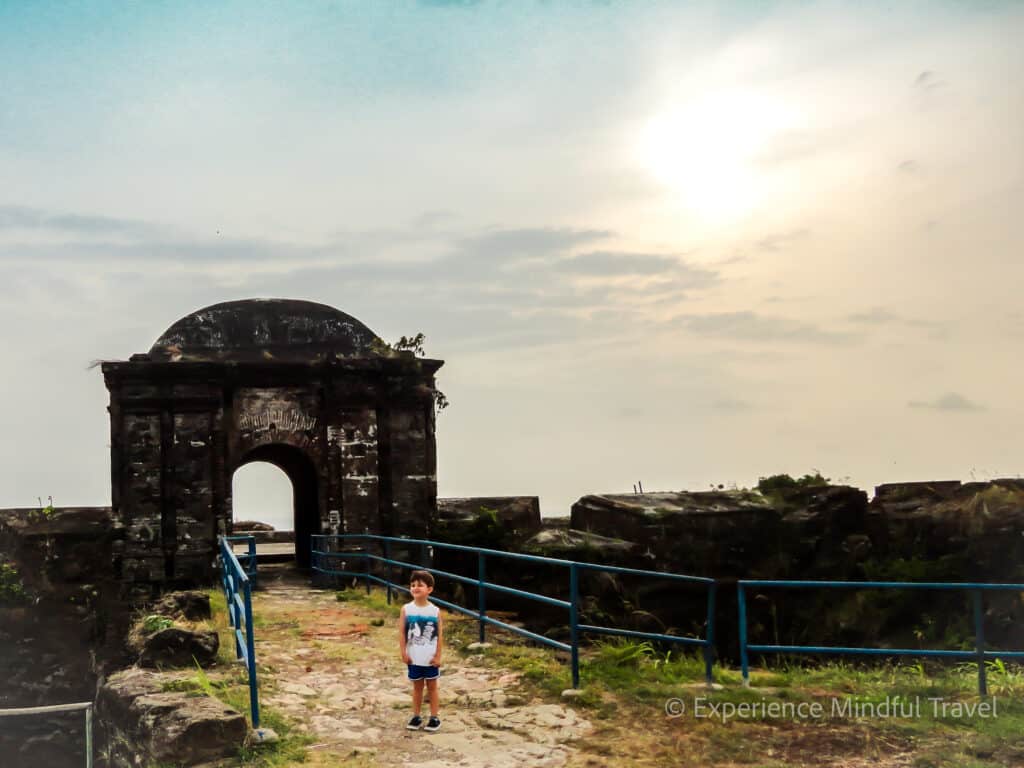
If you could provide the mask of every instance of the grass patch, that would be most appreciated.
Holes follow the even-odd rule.
[[[918,664],[864,665],[840,661],[808,665],[785,659],[779,668],[751,670],[752,688],[743,688],[739,670],[719,664],[714,667],[716,689],[705,687],[703,655],[666,650],[650,643],[613,639],[581,649],[581,697],[567,701],[599,727],[578,745],[599,764],[638,766],[676,764],[684,753],[695,764],[769,766],[838,765],[848,757],[904,755],[920,768],[986,768],[1024,763],[1024,668],[993,663],[988,664],[989,691],[996,697],[997,717],[964,714],[983,701],[977,694],[977,671],[974,664],[946,667]],[[562,654],[526,644],[521,638],[488,628],[488,640],[495,645],[484,653],[483,662],[521,672],[524,685],[537,696],[561,701],[560,692],[570,686],[570,669]],[[750,717],[725,720],[706,717],[710,708],[773,705],[791,713],[798,704],[822,706],[824,718]],[[448,623],[449,644],[468,657],[467,644],[476,640],[476,621],[458,618]],[[888,701],[912,702],[920,716],[878,716]],[[688,713],[674,719],[665,714],[666,701],[682,699]],[[698,720],[693,712],[699,698],[705,716]]]
[[[368,610],[393,616],[397,616],[401,606],[405,602],[400,593],[392,592],[392,603],[388,604],[385,590],[381,588],[373,588],[368,595],[364,588],[352,588],[337,591],[335,597],[338,602],[349,604],[354,608],[358,607],[361,610]]]
[[[154,633],[169,628],[174,625],[174,621],[170,618],[162,615],[152,614],[144,617],[140,623],[141,630],[147,633]]]
[[[212,674],[198,666],[193,676],[169,683],[172,690],[193,691],[198,695],[208,695],[244,714],[249,719],[250,705],[247,673],[237,663],[234,652],[234,633],[229,624],[224,593],[219,590],[209,590],[212,628],[217,631],[220,639],[217,671]],[[298,732],[287,717],[260,701],[260,726],[276,732],[279,737],[277,742],[251,747],[241,747],[238,757],[239,764],[261,768],[278,768],[307,762],[307,746],[315,741],[309,736]],[[264,620],[264,628],[280,628],[298,634],[300,627],[298,620],[279,621],[267,616]],[[254,625],[258,625],[254,613]]]

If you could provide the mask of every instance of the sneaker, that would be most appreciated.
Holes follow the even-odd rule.
[[[439,718],[435,716],[431,716],[423,730],[433,732],[439,730],[441,726],[441,722]]]
[[[415,715],[407,722],[406,728],[410,730],[419,730],[423,725],[423,720],[419,715]]]

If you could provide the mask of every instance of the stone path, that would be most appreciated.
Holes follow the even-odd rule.
[[[254,598],[254,611],[265,626],[257,628],[257,658],[261,668],[267,668],[260,681],[262,702],[285,714],[316,740],[310,751],[324,755],[326,764],[335,764],[338,757],[362,756],[360,764],[436,768],[503,768],[524,765],[553,768],[565,765],[574,756],[573,740],[591,731],[592,725],[569,707],[526,699],[515,672],[482,666],[482,656],[464,658],[449,647],[444,653],[441,682],[441,731],[432,733],[404,729],[411,712],[410,686],[398,655],[395,619],[388,618],[382,627],[367,625],[367,616],[335,599],[334,591],[313,590],[290,569],[261,573],[264,587]]]

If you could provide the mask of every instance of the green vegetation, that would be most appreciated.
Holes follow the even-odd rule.
[[[669,764],[685,751],[697,765],[729,764],[770,766],[815,765],[832,760],[903,751],[917,768],[990,768],[1024,762],[1024,667],[994,661],[987,664],[990,695],[995,697],[998,717],[971,716],[973,706],[994,700],[977,696],[977,665],[942,666],[928,663],[872,665],[830,661],[815,665],[798,664],[785,657],[777,668],[751,670],[752,688],[743,688],[739,670],[715,664],[715,689],[706,688],[702,655],[668,650],[652,643],[616,639],[598,642],[581,651],[581,696],[569,701],[600,727],[579,745],[585,753],[599,755],[608,763],[639,766]],[[495,645],[484,653],[484,662],[520,672],[528,694],[554,699],[571,683],[565,655],[525,644],[520,638],[489,629],[487,639]],[[744,705],[820,705],[825,719],[778,717],[718,719],[693,717],[698,698],[705,709]],[[474,621],[459,619],[448,622],[449,644],[467,656],[466,645],[476,639]],[[879,717],[887,701],[919,707],[920,717]],[[676,719],[663,714],[668,700],[682,700],[687,712]]]
[[[829,485],[830,479],[822,476],[816,469],[813,474],[808,473],[797,479],[787,474],[782,474],[759,478],[757,489],[766,497],[783,491],[800,488],[806,488],[823,487]]]
[[[381,588],[375,588],[368,595],[363,587],[340,590],[336,594],[336,601],[349,603],[372,610],[396,615],[400,606],[400,600],[396,600],[396,594],[401,595],[393,590],[391,606],[387,603],[385,591]]]
[[[425,336],[421,331],[411,337],[401,336],[399,340],[391,344],[375,338],[371,343],[370,348],[372,353],[383,357],[395,357],[405,353],[411,353],[414,358],[424,358],[426,353],[424,348]],[[433,393],[434,401],[437,411],[441,411],[448,407],[449,402],[446,396],[439,390],[435,389]]]
[[[242,765],[263,767],[284,766],[305,762],[306,746],[313,741],[310,737],[295,732],[292,726],[281,714],[261,703],[260,710],[261,728],[270,728],[280,736],[279,741],[252,747],[243,747],[238,755]],[[164,691],[175,691],[197,696],[209,696],[242,713],[249,714],[249,693],[245,672],[236,670],[229,674],[212,677],[203,669],[197,665],[196,670],[191,676],[168,681],[163,687]]]
[[[155,633],[173,626],[174,622],[170,617],[154,614],[144,617],[140,625],[143,632],[150,633]]]
[[[234,635],[229,625],[225,596],[221,590],[209,590],[212,618],[212,628],[218,632],[220,639],[217,668],[209,672],[197,666],[195,675],[173,684],[176,690],[195,691],[197,695],[209,695],[249,717],[249,692],[246,672],[235,663],[234,650]],[[239,754],[240,764],[260,768],[278,768],[305,762],[307,757],[306,747],[313,742],[312,738],[299,732],[281,713],[261,702],[260,709],[261,727],[273,729],[280,738],[277,742],[243,747]]]
[[[22,603],[27,599],[27,595],[20,574],[14,566],[8,563],[0,563],[0,604],[11,604]]]
[[[449,543],[500,549],[506,548],[509,534],[499,516],[498,510],[481,505],[475,516],[468,524],[439,522],[436,528],[436,536],[440,539]]]
[[[39,498],[39,508],[28,511],[28,518],[34,521],[47,520],[51,518],[55,515],[56,510],[53,504],[52,496],[48,496],[48,503],[44,506]]]

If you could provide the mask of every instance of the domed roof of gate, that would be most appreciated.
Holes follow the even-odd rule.
[[[248,299],[217,304],[199,310],[177,321],[161,335],[148,353],[153,360],[178,362],[223,361],[253,362],[257,361],[312,362],[331,359],[367,357],[373,354],[371,346],[378,337],[364,324],[347,314],[327,305],[301,300],[277,299]]]

